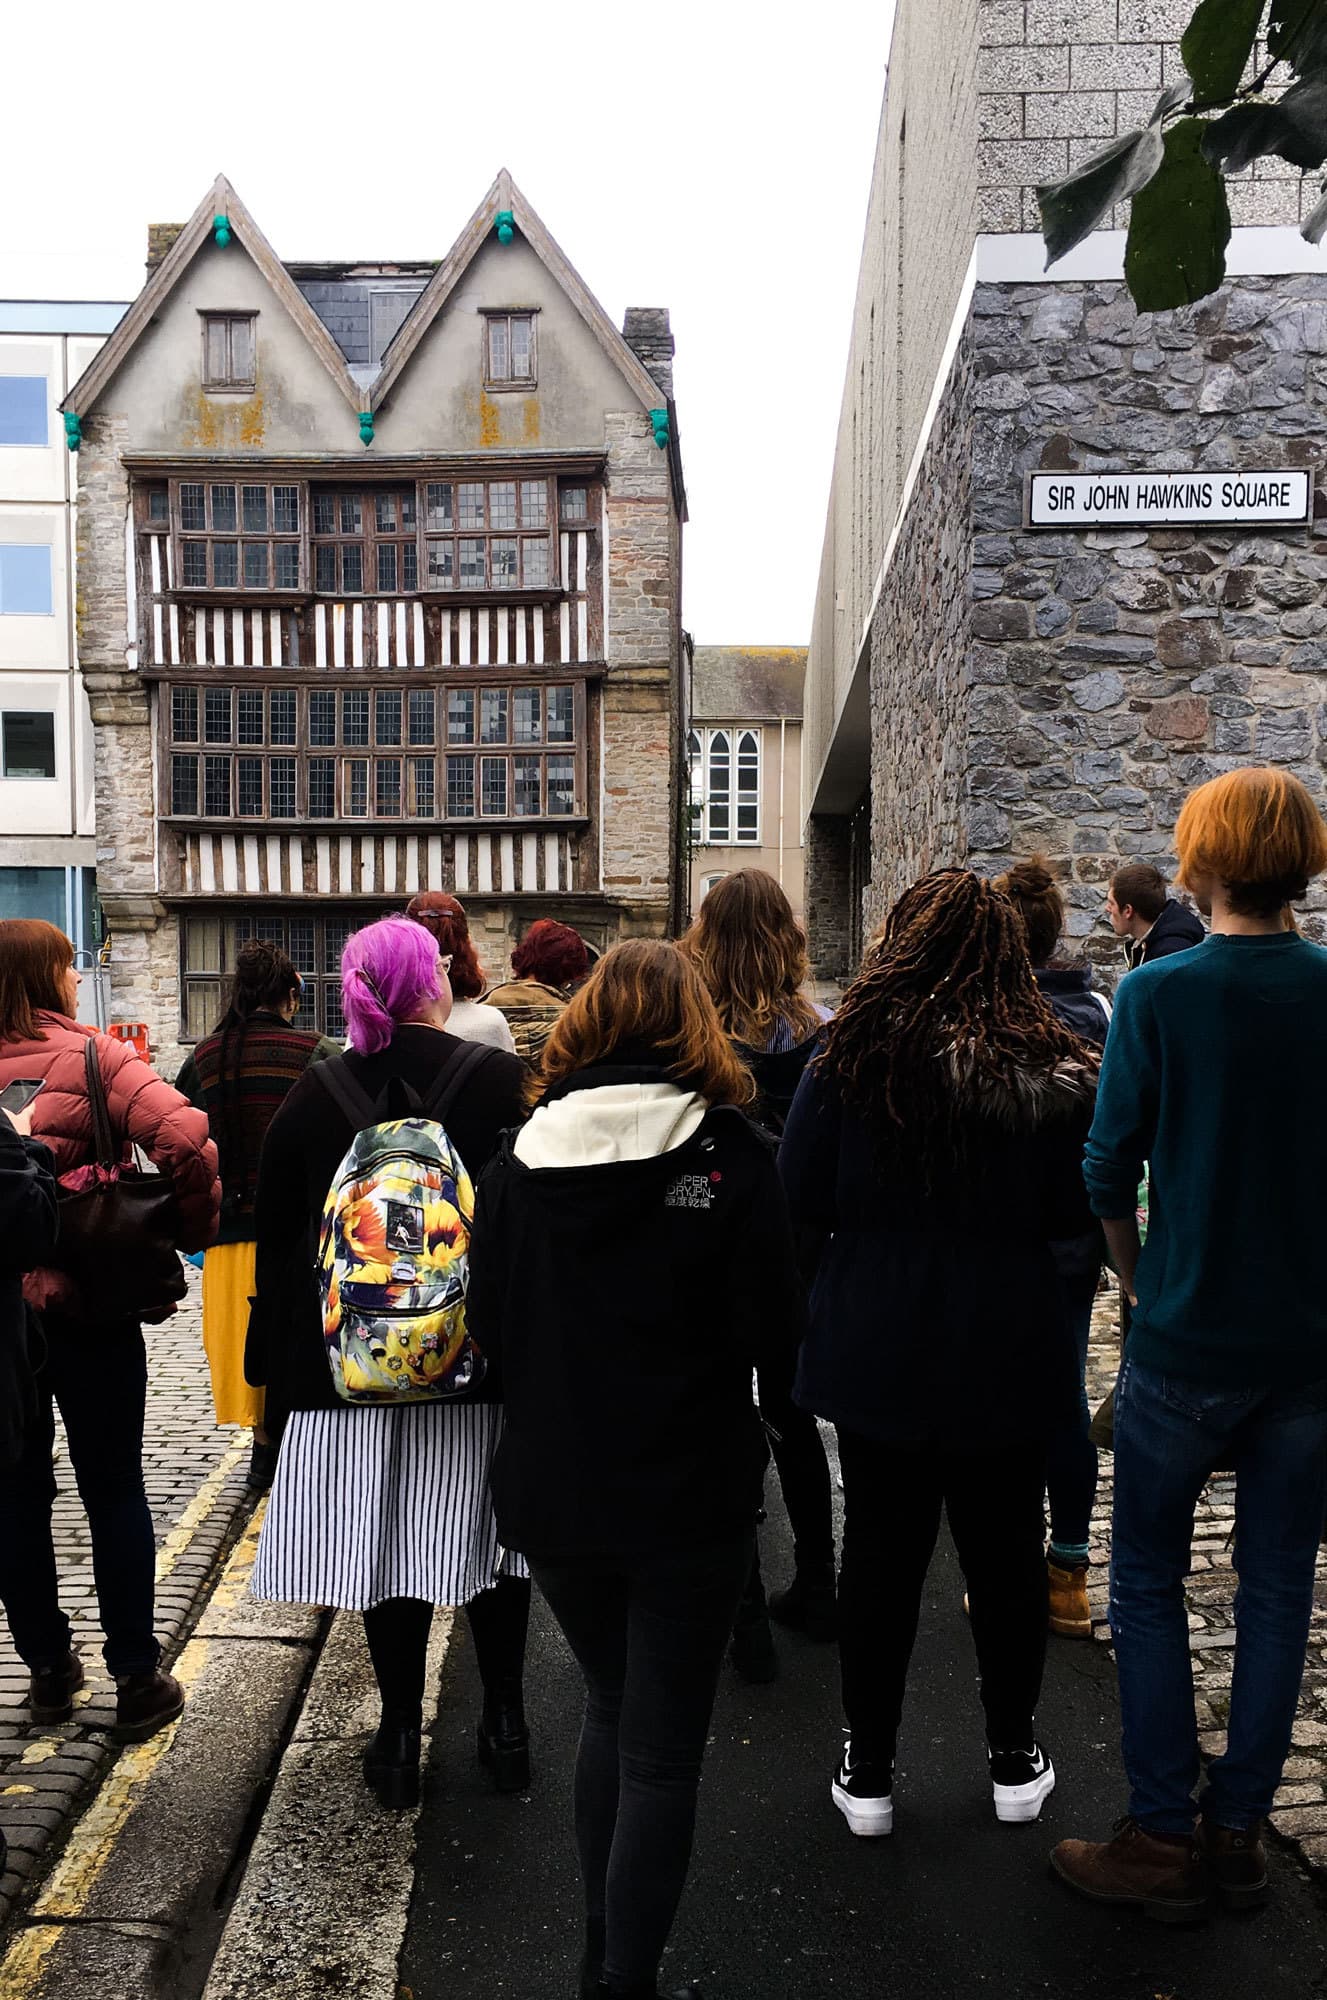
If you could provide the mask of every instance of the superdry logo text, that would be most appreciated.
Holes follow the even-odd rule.
[[[676,1209],[711,1209],[714,1198],[710,1175],[703,1174],[689,1174],[680,1176],[665,1191],[664,1200],[665,1206]]]

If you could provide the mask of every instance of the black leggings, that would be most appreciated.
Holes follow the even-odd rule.
[[[845,1498],[844,1542],[838,1601],[843,1705],[856,1756],[873,1763],[892,1765],[923,1587],[945,1510],[967,1586],[989,1743],[997,1749],[1029,1747],[1045,1659],[1048,1585],[1044,1549],[1044,1449],[1014,1444],[993,1452],[915,1451],[838,1429]]]
[[[586,1949],[591,1970],[602,1969],[610,1994],[651,1990],[683,1890],[691,1852],[700,1773],[724,1648],[750,1559],[750,1538],[642,1559],[620,1569],[536,1566],[537,1581],[585,1676],[588,1694],[575,1774],[575,1827],[586,1897]]]
[[[428,1641],[434,1606],[415,1598],[394,1598],[383,1602],[363,1612],[366,1639],[381,1697],[385,1720],[417,1725],[422,1711]],[[532,1586],[524,1579],[504,1578],[466,1605],[484,1696],[519,1701]]]
[[[762,1418],[772,1433],[771,1446],[793,1535],[795,1568],[799,1574],[833,1579],[834,1564],[832,1497],[829,1467],[816,1419],[793,1402],[793,1356],[788,1356],[785,1365],[763,1364],[758,1373],[758,1394]]]

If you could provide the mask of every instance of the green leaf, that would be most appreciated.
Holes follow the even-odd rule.
[[[1123,135],[1062,181],[1037,187],[1037,195],[1049,267],[1091,233],[1115,205],[1138,193],[1160,169],[1165,154],[1161,120],[1189,96],[1188,78],[1170,87],[1158,101],[1148,126]]]
[[[1207,126],[1202,149],[1209,164],[1227,174],[1238,173],[1255,158],[1274,154],[1305,170],[1322,165],[1327,156],[1327,77],[1296,82],[1278,101],[1240,104]]]
[[[1327,69],[1327,0],[1272,0],[1267,33],[1269,54],[1276,60],[1286,60],[1303,76]]]
[[[1125,258],[1125,278],[1139,312],[1165,310],[1189,304],[1215,291],[1225,276],[1225,251],[1231,235],[1231,220],[1224,181],[1204,157],[1201,144],[1206,128],[1201,118],[1178,121],[1165,135],[1163,163],[1155,176],[1133,201]]]
[[[1201,0],[1180,43],[1183,64],[1193,81],[1197,98],[1204,103],[1222,102],[1237,90],[1252,49],[1266,0]]]

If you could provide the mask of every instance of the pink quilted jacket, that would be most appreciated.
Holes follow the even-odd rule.
[[[217,1149],[210,1139],[207,1117],[164,1080],[130,1046],[56,1013],[39,1013],[42,1039],[0,1041],[0,1088],[19,1077],[45,1077],[46,1086],[31,1106],[33,1136],[45,1142],[55,1157],[57,1175],[62,1177],[95,1159],[92,1116],[86,1088],[85,1045],[94,1035],[113,1129],[127,1148],[137,1144],[154,1164],[172,1177],[180,1215],[180,1249],[198,1251],[214,1241],[221,1207]],[[77,1305],[77,1293],[69,1277],[52,1270],[36,1270],[24,1279],[24,1296],[33,1307]]]

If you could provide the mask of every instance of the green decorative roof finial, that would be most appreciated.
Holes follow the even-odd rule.
[[[670,442],[670,431],[669,414],[666,408],[658,408],[649,410],[649,415],[653,428],[654,440],[659,449],[666,449]]]
[[[213,229],[214,239],[218,247],[225,248],[230,244],[232,237],[228,215],[219,213],[214,216]]]
[[[374,417],[372,411],[361,411],[358,416],[360,440],[366,447],[372,445],[374,438]]]
[[[76,452],[80,447],[82,440],[82,429],[80,416],[73,412],[65,412],[64,417],[64,424],[67,447],[72,452]]]
[[[499,242],[507,246],[514,238],[514,216],[512,211],[508,210],[498,211],[495,217],[495,225]]]

